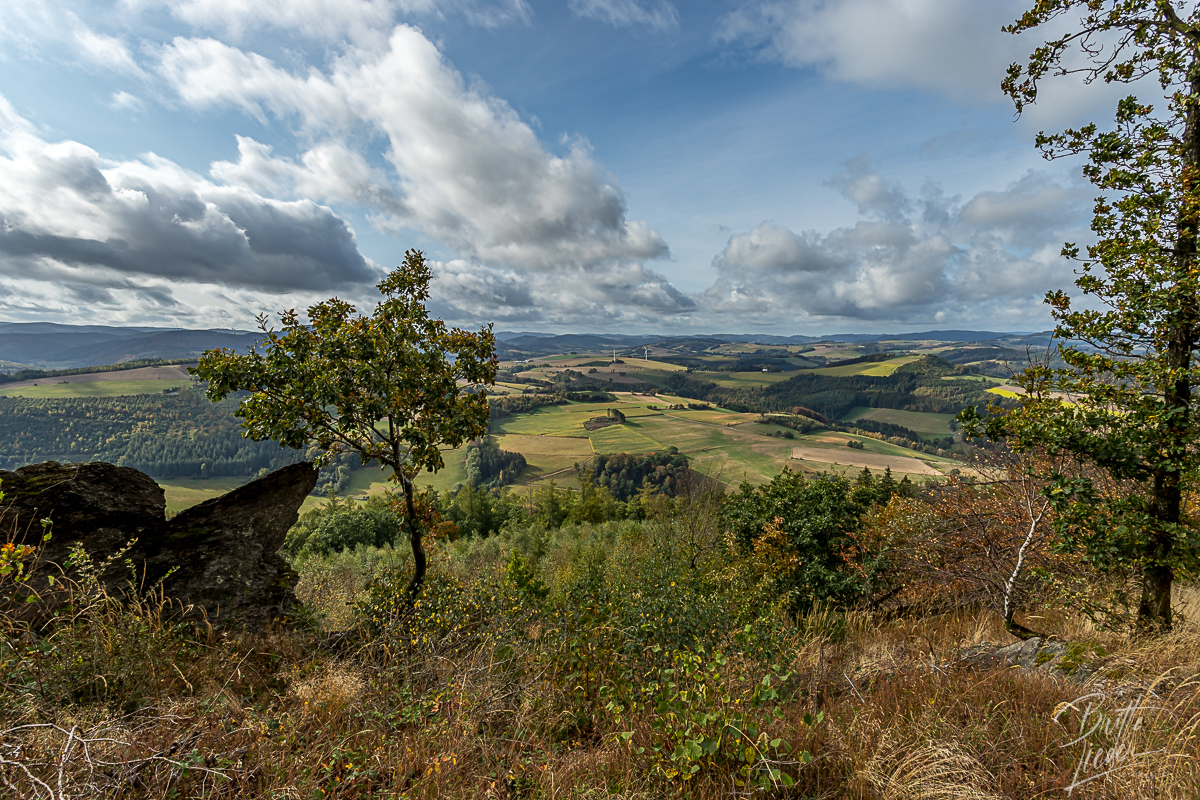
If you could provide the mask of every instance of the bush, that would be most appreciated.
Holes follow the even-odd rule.
[[[399,529],[399,522],[386,497],[376,497],[363,504],[350,500],[340,501],[333,499],[320,508],[305,513],[287,534],[282,550],[285,556],[292,560],[302,560],[313,555],[326,555],[362,547],[379,548],[393,544]]]

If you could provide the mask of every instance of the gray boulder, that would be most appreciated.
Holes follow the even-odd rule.
[[[294,589],[297,576],[278,553],[288,529],[297,521],[299,507],[315,485],[318,471],[308,462],[291,465],[166,520],[163,490],[138,470],[101,463],[63,464],[47,462],[0,473],[0,487],[7,496],[0,510],[0,531],[15,533],[15,541],[36,545],[42,538],[41,518],[52,519],[52,537],[44,546],[42,560],[62,565],[72,545],[79,544],[98,562],[136,538],[123,560],[131,560],[137,573],[135,582],[120,563],[102,577],[110,594],[122,593],[135,585],[139,591],[158,585],[186,614],[220,627],[259,629],[275,618],[285,617],[295,602]]]

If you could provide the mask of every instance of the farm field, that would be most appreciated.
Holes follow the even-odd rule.
[[[892,375],[899,367],[917,360],[922,356],[903,356],[885,361],[875,362],[867,362],[840,366],[826,367],[813,370],[815,374],[844,377],[861,375],[883,377]]]
[[[846,466],[857,469],[868,468],[874,471],[883,471],[890,468],[893,473],[930,476],[941,476],[941,472],[928,462],[913,457],[894,455],[888,455],[845,447],[841,448],[819,447],[808,445],[800,445],[793,448],[791,458],[811,464],[831,464],[835,467]]]
[[[127,380],[108,380],[89,382],[61,382],[48,384],[43,381],[40,385],[25,385],[21,386],[10,384],[0,385],[0,396],[35,398],[59,398],[104,397],[150,394],[158,394],[165,390],[182,388],[190,385],[190,379],[171,379]],[[59,381],[63,379],[54,378],[48,380]]]
[[[188,364],[147,367],[125,370],[114,370],[32,379],[3,384],[3,388],[17,388],[40,384],[45,385],[67,383],[93,383],[109,381],[178,380],[190,383],[191,377],[187,371]]]
[[[249,482],[250,478],[221,478],[199,479],[172,478],[172,479],[155,480],[164,491],[167,515],[173,515],[183,510],[206,500],[214,498]]]
[[[948,424],[955,418],[953,414],[940,414],[889,409],[858,407],[842,418],[845,423],[865,419],[903,426],[919,434],[925,439],[942,438],[953,434]]]
[[[759,372],[738,372],[732,373],[714,372],[694,373],[695,377],[701,380],[709,381],[723,387],[736,389],[745,388],[755,388],[788,380],[798,374],[798,372],[769,372],[765,373]]]
[[[694,467],[734,487],[744,481],[754,484],[766,483],[787,466],[793,469],[842,473],[852,476],[865,466],[880,471],[890,466],[897,478],[908,475],[915,481],[928,480],[962,465],[957,461],[922,454],[872,438],[825,431],[789,439],[773,435],[788,430],[780,426],[755,423],[760,415],[738,413],[716,408],[705,411],[665,409],[672,403],[686,402],[678,398],[618,394],[616,403],[578,403],[548,407],[500,421],[492,435],[501,449],[523,453],[529,465],[514,488],[552,480],[560,486],[577,487],[574,464],[585,464],[594,454],[643,453],[675,447],[690,458]],[[422,474],[417,484],[445,490],[464,480],[465,449],[445,453],[446,467],[436,475]],[[351,493],[382,491],[385,483],[377,469],[356,470],[351,477]],[[615,407],[627,416],[627,423],[589,432],[583,429],[583,421]],[[846,447],[847,439],[862,442],[863,450]],[[320,498],[308,498],[306,508]]]

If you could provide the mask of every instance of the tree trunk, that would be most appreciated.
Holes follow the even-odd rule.
[[[1156,524],[1148,538],[1142,575],[1142,592],[1138,610],[1137,628],[1144,633],[1169,630],[1172,625],[1171,592],[1173,573],[1169,563],[1183,508],[1183,479],[1192,456],[1185,449],[1193,427],[1192,393],[1190,376],[1195,340],[1196,305],[1195,284],[1191,274],[1196,258],[1198,225],[1191,198],[1200,191],[1197,170],[1200,166],[1200,108],[1194,98],[1200,97],[1200,62],[1194,58],[1189,69],[1192,98],[1188,100],[1181,152],[1180,175],[1182,201],[1173,256],[1175,273],[1173,287],[1175,294],[1166,322],[1166,365],[1178,378],[1164,386],[1164,405],[1168,415],[1166,438],[1160,449],[1169,455],[1155,468],[1151,512]]]
[[[421,525],[418,520],[414,495],[414,486],[411,479],[401,475],[400,480],[403,488],[405,500],[407,523],[414,560],[414,572],[413,577],[408,588],[410,600],[415,600],[423,585],[426,574],[427,564],[426,554],[423,546]]]

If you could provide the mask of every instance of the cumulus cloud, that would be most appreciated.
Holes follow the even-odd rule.
[[[617,26],[642,26],[661,30],[677,28],[679,24],[679,16],[675,6],[666,0],[650,0],[646,2],[638,0],[570,0],[570,8],[576,14]]]
[[[606,268],[612,261],[637,261],[662,257],[669,251],[661,237],[642,222],[627,220],[624,199],[617,181],[595,161],[585,141],[568,142],[562,154],[551,153],[511,107],[482,88],[469,86],[419,30],[399,25],[392,34],[386,50],[337,61],[327,75],[314,70],[296,76],[257,54],[248,54],[215,40],[177,39],[162,52],[162,72],[186,103],[196,108],[235,107],[257,117],[294,118],[299,129],[320,142],[296,160],[279,158],[251,139],[239,140],[239,161],[214,164],[214,176],[248,185],[374,204],[389,225],[420,228],[456,250],[466,259],[512,269],[554,271],[565,267]],[[358,128],[387,141],[385,156],[391,175],[369,167],[348,136]]]
[[[217,283],[276,291],[349,286],[375,280],[378,270],[358,253],[353,230],[329,209],[307,200],[284,201],[267,198],[244,188],[217,185],[151,153],[137,161],[106,162],[93,150],[75,141],[47,142],[0,96],[0,274],[87,283],[89,270],[117,288],[137,288],[130,278],[165,278]]]
[[[725,17],[719,26],[719,38],[727,42],[737,42],[757,50],[762,56],[794,67],[815,67],[834,79],[885,88],[916,86],[940,91],[961,100],[983,95],[987,101],[1000,98],[998,84],[1008,64],[1028,56],[1029,42],[1000,32],[1000,27],[1018,18],[1028,4],[1018,0],[991,0],[985,3],[965,3],[958,0],[752,0]]]
[[[569,266],[555,275],[542,272],[520,273],[461,260],[434,264],[433,307],[437,314],[451,320],[471,321],[485,319],[501,323],[534,323],[551,327],[614,323],[661,327],[665,318],[680,318],[698,310],[694,300],[681,293],[663,276],[638,263],[614,262],[601,271]]]
[[[855,225],[825,233],[793,231],[769,221],[731,237],[713,263],[719,278],[704,294],[705,306],[715,313],[749,320],[798,322],[836,318],[924,324],[944,319],[985,321],[1003,327],[1005,315],[1028,315],[1037,307],[1045,290],[1070,281],[1070,267],[1058,255],[1063,239],[1080,237],[1090,196],[1084,186],[1064,186],[1033,172],[1004,190],[981,193],[962,204],[930,187],[917,199],[871,172],[865,159],[855,159],[830,183],[858,205],[862,218]]]

